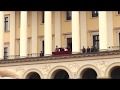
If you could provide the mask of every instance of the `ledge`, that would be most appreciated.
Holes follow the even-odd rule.
[[[109,57],[106,58],[112,58],[110,57],[113,56],[114,58],[114,55],[120,55],[120,51],[108,51],[110,52],[107,51],[105,52],[100,52],[94,53],[90,53],[82,54],[84,53],[72,54],[66,55],[52,56],[38,57],[24,58],[14,59],[0,60],[0,64],[16,63],[30,62],[39,61],[41,62],[46,61],[55,61],[53,60],[57,61],[55,60],[59,61],[63,61],[61,59],[67,60],[66,59],[78,58],[82,58],[82,59],[91,57],[97,60],[97,57],[100,57],[102,59],[107,57],[103,57],[104,56],[111,56]]]

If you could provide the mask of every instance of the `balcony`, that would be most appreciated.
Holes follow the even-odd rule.
[[[118,46],[114,46],[110,47],[107,47],[109,48],[105,51],[90,52],[89,53],[85,52],[85,53],[72,54],[72,52],[70,51],[54,52],[53,51],[51,56],[43,56],[43,54],[38,53],[28,54],[28,56],[26,57],[20,57],[20,55],[10,56],[6,56],[4,59],[0,60],[0,64],[11,63],[25,62],[36,61],[43,61],[44,59],[44,61],[48,60],[46,61],[51,60],[66,59],[75,58],[79,58],[92,57],[96,57],[101,56],[99,57],[103,56],[101,57],[105,56],[118,55],[120,55],[120,47]]]

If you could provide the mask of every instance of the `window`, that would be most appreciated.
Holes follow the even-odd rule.
[[[71,20],[72,12],[70,11],[66,11],[66,20]]]
[[[4,17],[4,24],[5,32],[9,31],[9,17],[10,16],[6,15]]]
[[[8,47],[4,47],[4,59],[7,59],[8,55]]]
[[[44,11],[42,11],[42,23],[44,23]]]
[[[118,11],[118,14],[120,14],[120,11]]]
[[[95,47],[99,49],[99,35],[93,35],[93,45],[94,47],[97,46]]]
[[[67,47],[71,48],[69,49],[72,50],[72,38],[67,38]]]
[[[92,11],[92,17],[98,17],[98,11]]]

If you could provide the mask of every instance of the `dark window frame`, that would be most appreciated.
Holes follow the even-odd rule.
[[[72,12],[70,11],[66,11],[66,20],[71,20],[72,18]]]
[[[44,17],[45,13],[46,12],[42,11],[42,23],[44,23]]]
[[[99,13],[98,15],[98,11],[92,11],[92,17],[98,17]]]
[[[9,31],[9,16],[4,16],[4,31],[7,32]]]
[[[120,14],[120,11],[118,11],[118,14]]]
[[[4,59],[7,59],[8,55],[8,47],[4,47]]]
[[[67,48],[69,46],[72,52],[72,37],[67,37]]]
[[[97,47],[99,50],[99,35],[93,35],[93,44],[94,48],[97,42]]]

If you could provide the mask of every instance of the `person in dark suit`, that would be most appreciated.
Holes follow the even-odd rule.
[[[92,45],[91,50],[91,52],[94,52],[94,47]]]
[[[86,53],[86,50],[83,45],[82,53]]]
[[[90,53],[90,49],[88,45],[87,49],[87,53]]]
[[[44,56],[44,54],[41,50],[40,55],[40,56]]]

